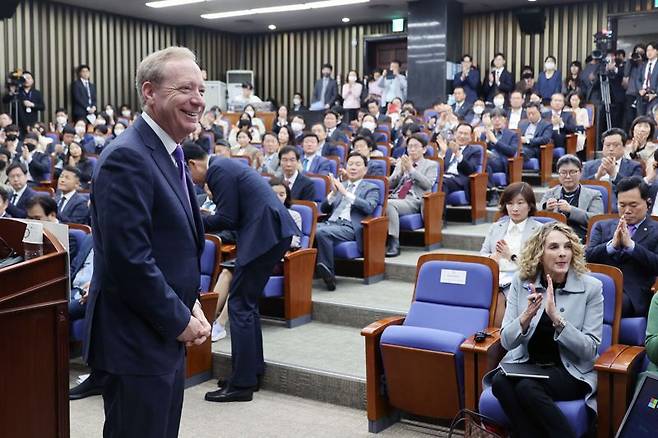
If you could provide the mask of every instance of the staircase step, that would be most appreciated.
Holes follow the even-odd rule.
[[[365,359],[364,342],[359,329],[318,322],[313,322],[291,329],[275,325],[262,325],[264,353],[266,368],[263,383],[264,389],[300,397],[364,410],[366,406],[365,381]],[[224,378],[229,375],[231,367],[231,348],[230,335],[226,338],[213,344],[213,376]]]

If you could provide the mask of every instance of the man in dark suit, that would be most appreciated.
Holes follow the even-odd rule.
[[[80,185],[80,170],[76,167],[67,165],[63,169],[58,180],[58,192],[55,200],[57,203],[57,216],[59,221],[64,223],[89,224],[89,218],[88,197],[77,192]]]
[[[312,132],[306,132],[303,137],[302,143],[303,155],[301,160],[302,168],[302,173],[307,173],[329,175],[332,170],[328,159],[324,158],[321,154],[319,148],[319,139],[317,135]]]
[[[620,180],[618,187],[618,208],[621,218],[597,222],[592,229],[586,252],[587,262],[606,264],[617,267],[623,271],[624,292],[622,306],[622,317],[647,316],[651,295],[651,288],[658,274],[658,226],[648,213],[649,188],[638,175]]]
[[[27,216],[26,207],[28,201],[37,194],[28,185],[28,172],[26,167],[22,164],[14,162],[8,166],[6,172],[8,176],[8,182],[14,192],[11,195],[7,209],[7,211],[13,218],[24,218]]]
[[[285,184],[291,189],[291,198],[294,200],[299,200],[314,201],[315,197],[314,183],[311,179],[302,174],[299,170],[300,153],[296,147],[292,146],[285,146],[279,150],[279,159],[281,171],[281,175]]]
[[[552,133],[551,124],[541,119],[540,104],[532,102],[526,105],[526,110],[527,120],[522,120],[519,124],[519,129],[521,136],[524,164],[531,158],[539,158],[540,154],[540,146],[549,143],[552,137]]]
[[[510,106],[506,114],[508,126],[509,129],[517,129],[521,120],[527,119],[527,115],[524,108],[524,96],[520,91],[516,90],[510,93]]]
[[[514,90],[514,81],[510,72],[506,69],[505,64],[506,60],[503,54],[499,52],[495,54],[492,63],[492,67],[487,76],[484,80],[482,86],[482,92],[485,102],[492,103],[495,95],[501,93],[505,96],[505,100],[508,101],[509,93]]]
[[[250,401],[264,371],[264,363],[258,303],[259,299],[275,265],[289,248],[292,237],[300,232],[285,206],[279,201],[266,180],[254,170],[228,158],[218,158],[207,171],[207,182],[217,208],[215,215],[203,218],[208,228],[237,230],[238,252],[228,298],[232,356],[232,374],[226,382],[219,382],[221,389],[205,394],[205,400],[217,402]]]
[[[368,113],[372,115],[376,120],[378,124],[391,124],[391,118],[385,114],[380,114],[380,107],[377,101],[373,100],[368,100],[367,105]]]
[[[96,86],[90,82],[90,66],[82,64],[76,70],[78,77],[71,85],[71,90],[73,106],[72,113],[74,122],[84,118],[87,122],[87,116],[91,114],[95,114],[96,110],[97,101]]]
[[[566,147],[566,136],[569,134],[573,134],[576,130],[576,123],[572,113],[563,111],[565,104],[565,96],[561,93],[556,93],[551,96],[550,109],[543,114],[544,120],[552,126],[552,138],[554,146],[564,148]]]
[[[10,191],[2,185],[0,185],[0,219],[5,218],[11,218],[11,216],[6,210],[9,204],[9,200],[11,195]]]
[[[177,437],[183,398],[185,345],[201,345],[210,334],[210,326],[197,299],[200,285],[200,257],[204,247],[203,226],[191,179],[185,170],[182,148],[178,145],[198,126],[205,104],[203,97],[204,83],[193,52],[183,47],[171,47],[148,55],[138,66],[136,78],[144,111],[141,116],[106,148],[98,162],[92,185],[91,214],[94,242],[94,269],[87,305],[84,356],[91,368],[105,372],[108,376],[103,392],[105,411],[104,437]]]
[[[658,43],[654,42],[649,42],[646,47],[646,55],[647,59],[641,72],[636,78],[636,86],[640,97],[637,102],[637,115],[651,115],[652,108],[656,106],[657,102],[656,98],[658,91]]]
[[[333,143],[328,137],[327,132],[325,127],[322,123],[318,122],[311,126],[311,132],[317,136],[319,142],[318,146],[318,150],[320,150],[323,157],[334,156],[338,155],[337,147]]]
[[[507,173],[508,167],[507,159],[515,156],[518,151],[518,144],[519,140],[516,132],[507,128],[507,121],[505,111],[499,108],[496,108],[491,111],[490,116],[492,124],[490,129],[485,129],[481,135],[480,140],[485,141],[487,145],[487,172],[489,180],[489,187],[493,187],[493,182],[492,178],[494,173],[503,172]]]
[[[460,121],[464,121],[472,117],[472,103],[466,102],[466,96],[464,88],[461,86],[453,88],[453,95],[455,99],[455,103],[452,105],[452,109],[453,113],[457,116]]]
[[[455,191],[463,190],[469,195],[469,175],[476,172],[482,161],[482,151],[479,147],[470,145],[473,140],[473,130],[472,126],[462,121],[455,129],[455,141],[450,143],[444,159],[444,176],[442,189],[447,195]]]
[[[642,167],[637,161],[624,158],[625,149],[624,147],[627,138],[625,132],[618,128],[611,128],[602,134],[602,158],[586,162],[583,168],[583,179],[607,181],[611,183],[613,190],[613,203],[615,202],[614,197],[617,192],[616,186],[623,178],[631,176],[643,176]]]
[[[34,87],[35,83],[35,79],[31,72],[24,70],[22,75],[24,82],[22,87],[9,86],[8,93],[3,96],[3,103],[10,104],[10,108],[11,116],[19,127],[22,134],[27,133],[27,127],[32,127],[40,118],[39,113],[45,110],[45,106],[43,96],[41,92]],[[14,101],[18,105],[13,105]]]
[[[336,289],[334,263],[334,244],[346,241],[356,241],[359,248],[362,249],[362,220],[373,213],[380,197],[378,188],[375,184],[362,180],[367,171],[367,159],[355,151],[348,155],[346,171],[347,180],[341,182],[331,175],[332,189],[330,193],[320,206],[321,211],[329,216],[328,220],[317,225],[316,240],[318,251],[316,271],[325,283],[328,290],[332,291]]]
[[[477,100],[479,92],[480,82],[480,75],[478,69],[473,64],[471,55],[466,54],[462,56],[461,65],[461,71],[457,72],[454,77],[453,82],[453,87],[463,87],[466,95],[466,102],[472,104]]]
[[[331,75],[333,68],[331,64],[326,63],[322,66],[321,73],[322,77],[315,82],[312,96],[311,109],[329,109],[333,104],[338,96],[336,80],[331,77]]]
[[[34,132],[28,132],[25,136],[19,160],[22,163],[27,166],[30,178],[29,185],[39,185],[42,181],[50,180],[51,162],[50,157],[44,152],[43,147],[39,145],[39,136]]]
[[[340,116],[338,112],[331,110],[326,112],[323,120],[327,138],[326,141],[330,144],[334,144],[338,142],[349,143],[349,140],[347,136],[343,131],[339,125],[340,120]]]

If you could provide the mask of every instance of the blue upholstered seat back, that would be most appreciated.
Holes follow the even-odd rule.
[[[614,320],[614,314],[616,302],[616,289],[614,280],[609,276],[605,274],[593,272],[591,275],[600,280],[603,284],[604,307],[603,324],[603,334],[599,349],[599,353],[606,351],[612,343],[612,327]]]
[[[610,212],[608,208],[609,202],[608,192],[607,188],[602,186],[596,185],[591,185],[585,184],[582,186],[599,191],[601,193],[604,210],[604,213],[608,214]]]
[[[302,221],[302,225],[301,229],[302,233],[301,240],[301,248],[308,248],[310,245],[310,236],[312,232],[313,216],[313,210],[309,206],[303,205],[293,204],[291,208],[296,211],[301,215]]]

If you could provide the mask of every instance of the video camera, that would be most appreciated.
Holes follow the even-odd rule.
[[[613,35],[612,31],[602,30],[593,35],[594,39],[595,49],[591,52],[592,59],[600,61],[605,59],[608,51],[612,49],[612,39]]]
[[[23,76],[23,69],[17,69],[12,72],[9,72],[6,79],[5,85],[7,89],[14,88],[19,88],[23,86],[25,82],[25,78]]]

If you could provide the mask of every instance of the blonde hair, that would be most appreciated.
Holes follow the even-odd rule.
[[[570,268],[580,274],[583,274],[588,272],[584,255],[584,248],[579,239],[578,235],[566,224],[559,222],[552,222],[544,225],[531,236],[526,242],[519,260],[519,276],[522,281],[535,281],[538,274],[541,269],[542,259],[545,249],[546,238],[551,231],[558,231],[565,235],[571,244],[572,256]]]
[[[196,63],[196,55],[189,49],[185,47],[173,46],[154,52],[150,54],[142,60],[137,69],[135,83],[138,95],[140,96],[142,106],[146,106],[145,99],[142,93],[142,86],[145,82],[149,82],[157,84],[161,83],[165,75],[165,66],[169,61],[184,60],[189,59]]]

